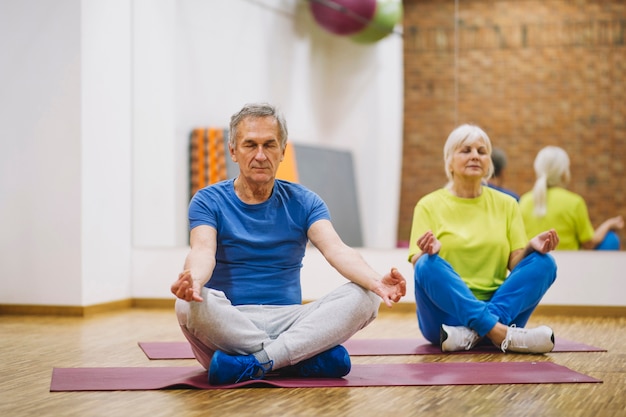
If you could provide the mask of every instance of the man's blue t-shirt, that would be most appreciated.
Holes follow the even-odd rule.
[[[206,287],[223,291],[233,305],[255,304],[274,305],[300,304],[302,300],[300,278],[300,272],[307,242],[307,231],[312,224],[321,219],[330,219],[328,208],[319,196],[301,185],[276,179],[271,197],[263,203],[250,205],[243,202],[235,195],[233,178],[199,190],[193,197],[189,207],[189,224],[191,229],[200,225],[207,225],[217,230],[216,265],[213,274]]]

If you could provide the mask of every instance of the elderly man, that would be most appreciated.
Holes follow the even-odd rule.
[[[176,313],[183,332],[189,341],[197,359],[208,371],[210,384],[224,384],[263,378],[269,371],[306,377],[342,377],[350,372],[350,358],[342,343],[376,318],[381,299],[389,308],[406,293],[406,280],[394,267],[384,277],[374,271],[355,250],[344,243],[333,228],[327,206],[319,196],[301,185],[276,179],[275,174],[284,155],[288,134],[285,120],[275,107],[267,104],[249,104],[231,117],[229,151],[231,159],[239,166],[239,176],[198,190],[189,206],[190,248],[183,270],[170,289],[177,296]],[[350,281],[323,297],[310,303],[302,304],[300,273],[306,246],[309,241],[318,248],[329,264]]]

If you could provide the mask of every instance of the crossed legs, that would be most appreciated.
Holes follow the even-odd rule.
[[[533,311],[556,278],[556,264],[552,256],[534,252],[522,260],[488,301],[478,300],[447,261],[437,255],[422,255],[415,265],[415,293],[419,326],[425,338],[434,344],[439,344],[440,329],[442,324],[467,327],[477,332],[480,337],[486,336],[499,346],[507,334],[507,327],[514,324],[518,327],[524,327]]]
[[[273,370],[294,364],[327,350],[344,342],[375,319],[381,299],[376,295],[353,283],[348,283],[317,300],[303,305],[273,306],[253,305],[233,306],[222,292],[204,288],[202,295],[204,301],[201,303],[176,300],[176,311],[181,329],[188,340],[197,359],[205,368],[209,368],[213,354],[216,350],[235,355],[259,355],[273,361]]]

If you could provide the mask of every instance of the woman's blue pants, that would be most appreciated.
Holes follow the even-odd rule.
[[[419,327],[425,338],[434,344],[439,344],[440,328],[442,324],[453,326],[464,326],[475,330],[482,338],[499,322],[508,326],[514,324],[518,327],[524,327],[533,311],[556,278],[557,265],[552,255],[533,252],[517,264],[500,287],[495,291],[490,300],[484,301],[477,299],[466,284],[448,262],[437,255],[422,255],[416,263],[414,271],[415,294]]]

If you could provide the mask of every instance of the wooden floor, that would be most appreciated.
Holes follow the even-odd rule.
[[[529,325],[549,324],[559,337],[609,349],[601,353],[553,353],[545,355],[496,354],[490,355],[441,355],[366,357],[353,357],[353,363],[402,363],[476,361],[550,361],[602,380],[601,384],[563,384],[355,388],[305,389],[255,388],[231,390],[182,390],[107,392],[49,392],[52,367],[163,366],[196,366],[195,360],[149,361],[137,345],[137,341],[184,341],[172,311],[133,309],[81,318],[65,317],[0,316],[0,415],[4,417],[39,416],[131,417],[138,416],[222,416],[423,416],[626,416],[626,318],[572,317],[548,315],[533,317]],[[421,337],[414,315],[406,313],[385,313],[355,337],[370,338],[392,338]]]

